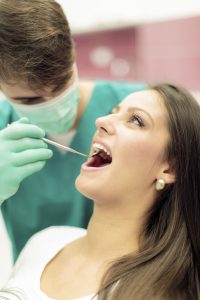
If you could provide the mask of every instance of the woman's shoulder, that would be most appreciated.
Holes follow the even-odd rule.
[[[30,238],[21,252],[16,262],[15,266],[15,270],[23,269],[22,266],[31,267],[30,265],[34,266],[39,266],[52,257],[58,252],[66,245],[71,242],[85,235],[87,230],[80,228],[64,226],[53,226],[45,229],[35,234]]]
[[[47,228],[46,228],[36,233],[28,240],[27,244],[37,244],[44,241],[48,241],[53,238],[56,238],[56,240],[63,239],[63,237],[66,241],[69,240],[69,243],[71,239],[78,238],[86,234],[86,230],[82,228],[69,226],[52,226]]]
[[[69,243],[75,240],[80,238],[86,234],[86,230],[81,228],[62,226],[54,226],[45,229],[33,235],[29,240],[20,254],[15,265],[10,277],[7,282],[4,288],[0,293],[0,298],[8,294],[13,296],[5,299],[16,299],[16,293],[21,291],[26,295],[31,295],[30,299],[36,299],[35,294],[38,289],[41,274],[47,263],[63,248]]]
[[[51,249],[59,248],[60,245],[70,243],[70,242],[83,236],[86,234],[86,230],[82,228],[73,227],[67,226],[53,226],[46,228],[35,234],[30,238],[22,251],[24,254],[29,252],[29,249],[33,255],[35,249],[39,253],[39,250],[45,249],[47,251]]]

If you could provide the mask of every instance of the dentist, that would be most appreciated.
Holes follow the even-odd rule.
[[[0,103],[0,195],[1,209],[8,233],[12,243],[13,255],[15,260],[28,239],[35,233],[42,229],[52,225],[70,225],[82,227],[86,227],[92,212],[92,204],[88,199],[75,190],[74,183],[84,159],[69,153],[64,153],[51,146],[47,150],[47,145],[40,139],[46,135],[53,140],[76,149],[84,153],[88,153],[91,139],[95,130],[95,119],[110,112],[128,93],[145,88],[139,84],[121,83],[106,81],[99,81],[93,82],[79,81],[75,58],[75,50],[68,22],[60,5],[55,0],[0,0],[0,88],[6,99]]]

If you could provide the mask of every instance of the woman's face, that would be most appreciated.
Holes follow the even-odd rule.
[[[99,203],[103,201],[123,201],[137,199],[140,201],[148,191],[155,191],[155,181],[166,163],[164,160],[164,153],[169,140],[169,134],[167,124],[167,112],[162,99],[157,92],[150,90],[137,92],[130,95],[113,110],[112,114],[96,119],[97,132],[94,136],[90,154],[100,151],[100,153],[89,159],[86,163],[82,165],[81,171],[76,181],[76,186],[80,192]]]

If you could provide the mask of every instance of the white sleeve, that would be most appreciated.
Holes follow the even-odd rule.
[[[33,261],[40,256],[48,250],[48,246],[49,242],[47,243],[48,238],[51,231],[51,228],[47,228],[35,234],[29,239],[20,253],[13,268],[12,275],[11,273],[11,278],[13,277],[22,265],[29,265],[31,261]]]
[[[28,300],[27,296],[25,295],[23,291],[22,291],[18,288],[11,288],[7,287],[9,288],[5,288],[0,291],[0,300]]]
[[[45,242],[43,241],[45,236],[48,236],[47,229],[45,229],[40,232],[33,235],[28,241],[25,246],[22,250],[14,266],[10,276],[8,280],[2,289],[0,289],[0,300],[28,300],[27,296],[23,288],[22,290],[24,279],[27,275],[27,269],[31,270],[32,269],[32,258],[33,260],[37,258],[38,254],[40,254],[40,248],[43,244],[43,249],[45,246]],[[52,231],[50,230],[48,229],[48,231]]]
[[[0,290],[0,300],[34,300],[38,299],[38,297],[35,290],[34,283],[39,281],[39,277],[41,273],[41,271],[52,258],[67,244],[78,238],[82,237],[86,234],[86,230],[78,228],[73,227],[61,226],[52,226],[41,231],[32,236],[27,243],[21,252],[17,260],[10,277],[6,284],[5,283],[4,289]]]
[[[69,242],[86,234],[86,230],[81,228],[72,227],[64,226],[53,226],[45,229],[33,235],[28,241],[25,246],[22,250],[14,266],[13,270],[11,274],[10,279],[16,278],[18,279],[22,277],[23,278],[25,273],[27,273],[31,270],[37,272],[37,268],[39,269],[41,264],[49,257],[50,258],[66,244]]]
[[[30,260],[33,264],[34,262],[38,263],[49,256],[56,252],[59,248],[75,239],[79,238],[86,234],[86,230],[82,228],[73,227],[69,226],[53,226],[46,228],[35,234],[29,239],[25,246],[22,250],[16,262],[14,268],[14,272],[22,262],[23,260],[23,264],[30,264]]]

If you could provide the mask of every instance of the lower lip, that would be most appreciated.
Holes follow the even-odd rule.
[[[108,167],[109,165],[109,164],[102,167],[89,167],[87,166],[87,162],[85,163],[83,163],[81,167],[81,170],[88,172],[94,172],[99,171]]]

